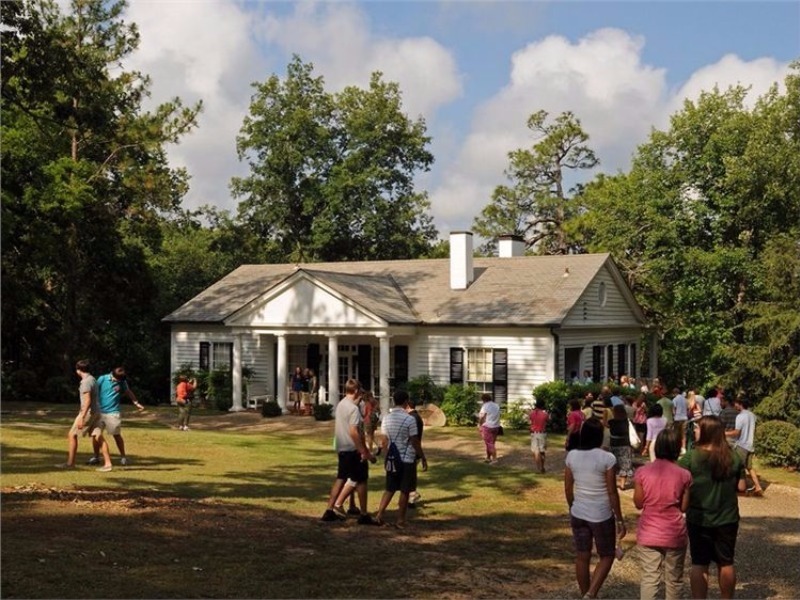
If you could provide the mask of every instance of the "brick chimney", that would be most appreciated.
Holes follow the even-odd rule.
[[[451,289],[456,290],[465,290],[474,279],[473,256],[473,236],[472,232],[466,231],[458,231],[450,233],[450,273]]]

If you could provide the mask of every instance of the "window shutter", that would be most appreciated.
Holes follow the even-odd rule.
[[[372,347],[369,345],[358,345],[358,356],[357,360],[358,366],[358,378],[364,389],[371,390],[372,388]]]
[[[617,347],[618,361],[617,359],[618,368],[617,373],[618,379],[623,374],[628,374],[627,361],[627,348],[626,344],[619,344]]]
[[[202,370],[208,371],[210,366],[210,342],[200,342],[199,347],[199,369]]]
[[[394,383],[395,387],[399,387],[403,384],[407,383],[408,379],[408,372],[409,368],[408,359],[409,354],[407,345],[398,345],[394,347]]]
[[[493,400],[499,404],[507,402],[508,394],[508,370],[507,363],[508,353],[507,349],[494,349],[492,354],[493,368],[492,374],[493,394]]]
[[[613,363],[613,345],[608,345],[606,349],[607,354],[606,359],[607,369],[605,375],[605,379],[607,379],[614,374]]]
[[[634,378],[638,378],[637,367],[638,367],[637,362],[637,347],[635,343],[630,345],[631,363],[631,369],[630,376]]]
[[[450,347],[450,384],[464,384],[464,352],[463,348]]]
[[[592,377],[595,382],[599,382],[601,378],[602,364],[602,347],[598,345],[594,345],[592,351],[593,349]]]

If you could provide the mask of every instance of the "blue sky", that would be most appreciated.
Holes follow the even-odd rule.
[[[429,192],[432,217],[443,236],[452,229],[467,229],[503,178],[508,152],[533,143],[524,125],[528,115],[542,107],[554,115],[572,109],[580,118],[605,171],[625,169],[635,146],[645,141],[652,127],[665,127],[669,115],[702,90],[738,82],[753,86],[752,99],[786,76],[789,61],[800,57],[800,2],[433,2],[250,2],[215,0],[190,2],[133,0],[127,15],[141,27],[141,46],[130,65],[152,75],[154,103],[178,95],[188,101],[202,98],[206,106],[198,130],[169,152],[174,163],[189,168],[193,187],[185,202],[187,208],[210,204],[235,211],[236,202],[226,190],[231,176],[246,174],[235,153],[235,136],[247,111],[252,82],[284,74],[287,60],[295,52],[323,76],[331,92],[348,85],[366,85],[371,71],[382,70],[387,79],[399,81],[409,114],[426,118],[436,162],[431,172],[418,177],[419,186]]]

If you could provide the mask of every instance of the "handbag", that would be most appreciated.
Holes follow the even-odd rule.
[[[500,425],[497,430],[496,436],[500,436],[504,434],[504,430],[502,425]]]
[[[633,449],[637,449],[641,446],[641,441],[637,432],[633,424],[629,419],[628,423],[629,439],[630,444]]]

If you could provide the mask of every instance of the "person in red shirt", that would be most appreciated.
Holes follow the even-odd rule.
[[[189,431],[188,424],[191,412],[193,394],[197,384],[195,379],[190,380],[184,375],[179,375],[178,382],[176,389],[176,400],[178,407],[178,420],[179,418],[178,428],[183,431]]]
[[[538,406],[536,406],[530,413],[531,450],[533,454],[534,464],[540,473],[545,473],[546,432],[546,425],[549,420],[549,413]]]

